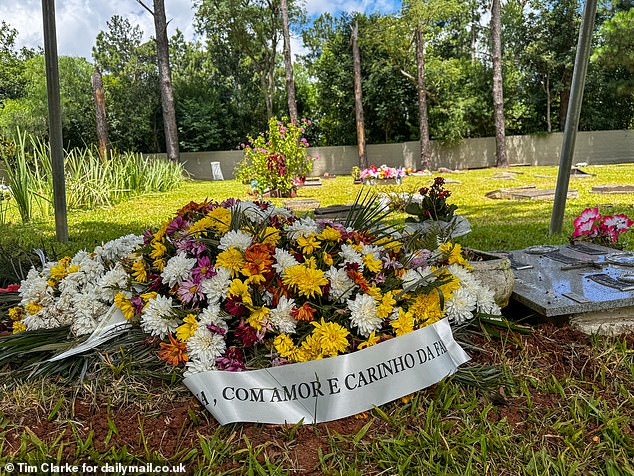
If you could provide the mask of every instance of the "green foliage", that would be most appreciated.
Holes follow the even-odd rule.
[[[421,202],[411,202],[405,208],[405,212],[416,217],[416,219],[409,217],[405,221],[417,221],[422,222],[430,220],[450,222],[453,219],[455,210],[458,208],[455,204],[448,204],[447,200],[451,195],[450,191],[444,189],[444,179],[441,177],[436,177],[430,187],[423,187],[418,191],[422,197]]]
[[[306,150],[308,143],[303,136],[306,126],[311,125],[309,121],[303,120],[301,125],[285,124],[275,118],[270,118],[268,125],[268,130],[255,137],[249,137],[249,142],[244,148],[244,158],[237,168],[236,178],[244,183],[250,184],[252,188],[256,193],[260,194],[266,191],[275,191],[281,196],[288,196],[292,190],[297,188],[297,180],[305,178],[312,169],[313,158],[307,157]]]

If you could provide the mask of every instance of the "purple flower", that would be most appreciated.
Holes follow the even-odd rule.
[[[185,228],[188,222],[187,221],[183,219],[183,217],[179,215],[174,218],[170,223],[167,228],[167,231],[166,231],[168,235],[173,236],[176,231],[181,230]]]
[[[197,266],[192,270],[192,275],[195,281],[199,283],[202,278],[210,278],[216,274],[212,266],[208,257],[204,256],[198,258]]]
[[[180,300],[184,303],[196,303],[203,299],[204,295],[201,289],[200,283],[190,280],[185,280],[180,286],[177,291]]]
[[[246,369],[244,361],[244,356],[242,352],[239,348],[231,346],[227,349],[223,357],[217,358],[215,362],[219,370],[231,371],[235,372],[238,371],[242,371]]]

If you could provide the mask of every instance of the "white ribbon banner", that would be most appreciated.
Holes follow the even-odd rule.
[[[471,359],[453,338],[449,323],[444,319],[432,325],[353,353],[326,359],[243,372],[211,371],[198,373],[184,379],[185,384],[221,425],[236,422],[252,422],[277,424],[316,423],[335,420],[365,411],[432,385],[456,371],[458,366]]]

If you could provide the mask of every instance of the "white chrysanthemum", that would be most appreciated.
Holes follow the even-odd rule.
[[[174,314],[172,308],[172,298],[158,295],[154,298],[149,300],[147,305],[143,313],[140,324],[143,331],[152,335],[164,338],[168,333],[173,332],[180,323],[178,318]]]
[[[79,252],[82,253],[82,257],[76,255],[70,263],[79,267],[79,271],[85,278],[85,283],[95,283],[102,276],[105,271],[104,266],[100,258],[96,256],[94,257],[88,254],[84,254],[86,252]]]
[[[19,293],[22,299],[20,304],[23,305],[33,302],[43,301],[47,297],[51,297],[53,290],[47,285],[47,279],[40,274],[35,268],[31,268],[29,271],[25,280],[21,281]]]
[[[312,218],[308,217],[304,217],[287,226],[284,231],[287,231],[288,237],[292,240],[296,240],[300,237],[304,237],[315,234],[319,233],[319,229],[318,225]]]
[[[407,270],[402,277],[403,283],[403,288],[408,291],[415,290],[419,286],[427,284],[433,281],[435,281],[435,277],[428,272],[423,268],[416,268]]]
[[[194,359],[190,360],[186,363],[186,369],[183,374],[183,377],[186,378],[195,374],[207,371],[216,370],[215,361]]]
[[[294,299],[289,299],[284,296],[281,296],[278,303],[277,307],[272,309],[269,314],[269,322],[281,333],[291,334],[295,333],[297,321],[293,317],[291,313],[295,305]]]
[[[228,330],[228,326],[221,313],[220,305],[216,303],[210,305],[206,308],[199,314],[197,318],[199,326],[214,325],[223,329]]]
[[[231,271],[222,267],[214,268],[216,274],[210,278],[202,280],[201,287],[202,292],[206,295],[208,303],[218,303],[226,297],[231,281]]]
[[[143,245],[143,237],[131,234],[129,234],[108,242],[95,248],[95,254],[101,258],[109,261],[114,262],[129,255]]]
[[[220,242],[218,246],[219,249],[226,250],[232,246],[237,249],[244,251],[252,244],[252,236],[249,235],[241,231],[231,230],[221,237]]]
[[[234,204],[231,208],[232,214],[242,214],[253,223],[258,224],[262,223],[265,220],[266,216],[265,212],[261,210],[258,206],[251,201],[239,201]]]
[[[465,288],[460,288],[454,292],[451,298],[446,301],[446,314],[450,321],[456,324],[460,324],[468,320],[473,318],[473,313],[476,308],[476,297]]]
[[[43,329],[51,329],[71,324],[74,308],[71,295],[61,295],[57,300],[42,308],[39,312],[34,315],[27,316],[22,320],[28,330]]]
[[[293,212],[290,209],[282,207],[283,208],[271,207],[270,210],[270,215],[273,216],[277,216],[285,218],[289,218],[289,217],[293,216]]]
[[[375,300],[372,296],[365,294],[358,294],[354,300],[347,300],[348,308],[351,312],[351,325],[358,328],[359,334],[365,337],[369,336],[371,332],[380,328],[382,321],[382,319],[377,316],[377,308]]]
[[[447,271],[459,280],[461,286],[466,287],[470,289],[479,286],[478,280],[474,277],[472,273],[462,266],[457,264],[453,264],[446,267]]]
[[[111,270],[105,273],[99,280],[97,284],[99,290],[99,298],[106,300],[113,300],[115,295],[122,289],[127,287],[129,276],[120,264],[119,263]]]
[[[79,336],[91,333],[96,327],[101,319],[109,311],[109,306],[99,301],[93,290],[89,292],[81,293],[76,295],[72,298],[74,307],[73,320],[71,326],[71,330],[75,336]]]
[[[194,333],[187,341],[187,353],[190,358],[205,361],[209,361],[213,362],[217,358],[223,355],[226,349],[225,337],[217,333],[213,333],[208,330],[206,326],[199,326]]]
[[[495,301],[494,298],[494,293],[488,288],[481,285],[474,288],[473,293],[475,295],[477,303],[476,308],[478,312],[486,314],[497,315],[501,314],[501,309]]]
[[[329,298],[333,301],[343,301],[349,298],[354,290],[356,285],[349,277],[344,269],[338,269],[331,266],[329,270],[324,274],[330,283],[330,289]]]
[[[272,265],[276,271],[278,275],[282,276],[287,269],[299,263],[289,252],[285,250],[280,248],[276,248],[274,256],[276,263]]]
[[[341,247],[341,252],[338,253],[343,259],[345,263],[357,263],[359,266],[359,271],[362,272],[364,268],[363,259],[362,255],[352,248],[352,245],[348,244],[343,244]]]
[[[161,277],[164,283],[167,283],[170,288],[182,282],[191,277],[191,271],[197,262],[197,258],[188,258],[184,252],[181,252],[169,259],[162,272]]]

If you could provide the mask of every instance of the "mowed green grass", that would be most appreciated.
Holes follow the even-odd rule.
[[[472,224],[472,234],[459,240],[464,244],[481,250],[516,249],[542,243],[563,243],[571,233],[573,219],[588,206],[599,206],[603,214],[624,213],[634,217],[634,194],[604,195],[589,193],[594,185],[634,184],[634,164],[590,166],[583,169],[597,176],[589,178],[570,178],[570,190],[578,190],[579,198],[567,200],[563,235],[548,236],[553,201],[531,201],[497,200],[486,198],[486,193],[495,189],[533,185],[541,189],[555,188],[558,169],[554,167],[514,167],[507,169],[517,180],[500,180],[493,178],[500,169],[482,169],[453,174],[445,174],[445,178],[462,182],[446,186],[452,193],[450,201],[459,207],[457,213],[466,216]],[[68,253],[84,248],[89,249],[100,243],[128,233],[140,233],[145,229],[156,227],[174,215],[175,211],[190,201],[221,200],[231,197],[248,199],[246,186],[234,180],[222,181],[189,181],[177,190],[165,193],[149,194],[114,206],[87,211],[71,211],[68,220],[70,242],[63,246],[57,245],[55,249]],[[27,225],[19,224],[13,215],[14,223],[0,225],[0,246],[6,247],[16,243],[26,248],[54,242],[55,226],[53,217],[46,221]],[[323,179],[321,187],[299,189],[298,199],[317,199],[322,206],[352,203],[362,186],[353,184],[350,176],[340,176],[333,179]],[[434,177],[419,177],[409,176],[401,186],[373,187],[375,191],[413,192],[422,186],[429,186]],[[394,214],[394,220],[401,223],[406,215]],[[280,206],[284,200],[273,199]]]

